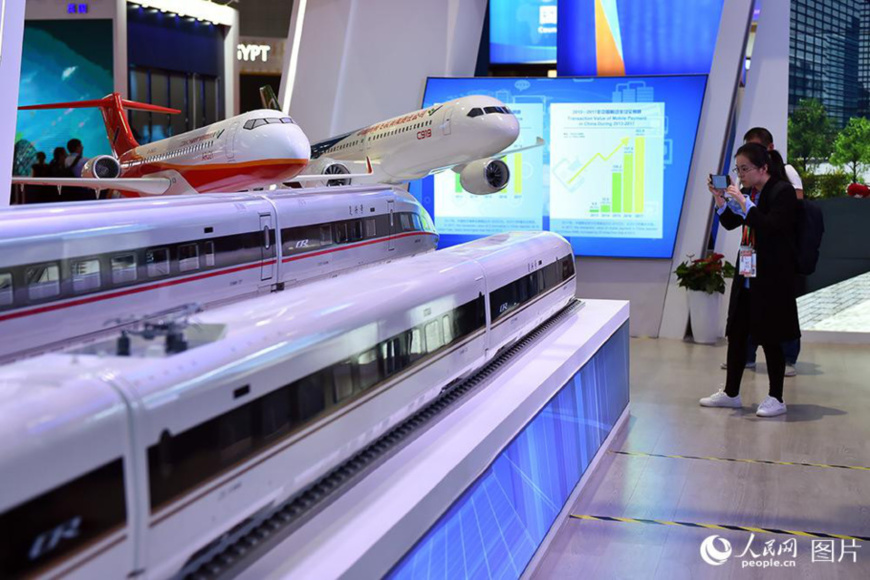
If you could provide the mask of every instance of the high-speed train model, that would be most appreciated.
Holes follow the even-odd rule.
[[[180,353],[156,357],[51,353],[0,367],[0,400],[5,412],[0,426],[0,472],[10,475],[0,482],[0,576],[61,575],[79,578],[167,577],[194,570],[215,539],[303,490],[437,396],[446,386],[469,374],[569,303],[575,292],[574,261],[570,245],[555,233],[501,234],[462,245],[206,311],[196,317],[197,326],[223,328],[217,339]]]
[[[412,196],[397,188],[354,187],[335,194],[335,189],[241,194],[219,194],[151,199],[125,199],[63,204],[56,206],[18,206],[0,212],[0,336],[0,362],[65,345],[70,339],[93,335],[145,317],[190,304],[207,306],[329,275],[368,264],[433,250],[439,240],[429,215]]]

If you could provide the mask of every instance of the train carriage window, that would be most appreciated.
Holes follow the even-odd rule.
[[[391,214],[382,214],[373,218],[377,221],[376,227],[376,231],[382,236],[389,234],[391,230]]]
[[[423,343],[423,334],[418,326],[406,332],[405,335],[407,347],[406,351],[408,354],[407,360],[408,364],[412,364],[421,358],[425,353],[425,347]]]
[[[0,528],[3,532],[3,543],[0,549],[0,573],[5,578],[23,578],[46,577],[54,569],[55,573],[74,557],[84,562],[83,553],[98,543],[108,541],[127,521],[124,480],[123,459],[117,458],[84,473],[77,473],[77,477],[23,502],[0,513]],[[100,457],[95,453],[90,453],[94,457]]]
[[[98,259],[93,259],[74,262],[71,271],[72,275],[73,291],[77,293],[86,292],[99,289],[101,284],[100,275],[100,263]]]
[[[365,238],[369,239],[377,237],[377,233],[376,222],[375,218],[367,218],[365,221]]]
[[[441,319],[444,344],[448,344],[452,343],[454,339],[453,332],[453,327],[450,314],[445,314]]]
[[[320,241],[322,246],[332,245],[333,242],[332,235],[332,229],[329,224],[325,224],[320,226]]]
[[[179,246],[178,250],[179,268],[182,272],[187,271],[195,270],[200,268],[198,245],[193,243]]]
[[[251,405],[244,405],[221,416],[218,427],[218,446],[221,463],[225,464],[232,463],[244,457],[253,445],[253,418]]]
[[[260,427],[263,438],[269,438],[278,436],[288,431],[290,426],[290,418],[291,414],[289,392],[285,389],[281,388],[270,393],[262,398],[262,404],[259,405],[260,411]]]
[[[14,292],[12,275],[8,273],[0,273],[0,306],[12,305],[14,297]]]
[[[554,263],[547,265],[544,269],[544,285],[545,291],[555,287],[559,282],[558,278],[559,274],[558,267],[558,263],[554,262]]]
[[[359,241],[363,239],[363,227],[362,220],[352,220],[349,225],[349,241],[354,242]]]
[[[335,242],[339,244],[348,242],[348,226],[347,222],[341,222],[334,224],[335,232]]]
[[[332,374],[329,369],[316,373],[314,373],[294,382],[290,386],[290,407],[292,415],[292,424],[294,428],[302,425],[323,412],[327,406],[327,398],[324,393],[328,390],[329,398],[332,399]]]
[[[204,250],[206,267],[214,267],[216,262],[215,261],[215,245],[213,241],[207,241],[204,245]]]
[[[383,370],[386,377],[390,376],[402,368],[400,358],[399,348],[400,340],[393,338],[383,342],[379,345],[380,357],[383,362]]]
[[[575,267],[574,263],[573,256],[567,256],[561,259],[561,265],[562,281],[568,280],[575,272]]]
[[[111,261],[112,281],[113,284],[122,284],[136,281],[137,277],[137,271],[136,258],[135,254],[126,254],[112,257]]]
[[[435,320],[425,325],[425,335],[427,351],[428,353],[432,353],[439,349],[443,345],[441,337],[441,330],[439,321]]]
[[[346,360],[333,366],[332,371],[334,382],[334,399],[337,404],[353,395],[353,381],[352,364],[350,360]]]
[[[28,289],[28,296],[30,300],[39,300],[53,297],[60,294],[60,271],[57,264],[47,264],[26,269],[25,277]]]
[[[401,231],[406,232],[413,231],[413,226],[410,218],[410,214],[406,213],[400,213],[399,216],[400,217]]]
[[[418,214],[414,213],[411,216],[414,231],[423,231],[424,229],[420,218]]]
[[[358,378],[358,386],[359,390],[365,390],[376,384],[382,379],[378,364],[377,349],[371,349],[358,356],[357,360]]]
[[[152,277],[157,277],[169,275],[170,271],[169,250],[166,248],[159,248],[146,251],[147,276]]]

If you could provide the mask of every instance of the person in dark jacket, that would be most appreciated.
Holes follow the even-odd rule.
[[[27,185],[25,188],[25,203],[41,203],[53,201],[57,201],[59,196],[56,188],[52,186],[36,185]],[[31,176],[37,178],[46,178],[51,176],[51,170],[50,166],[46,161],[46,154],[40,151],[36,153],[36,157],[37,161],[31,166]]]
[[[741,226],[743,234],[737,270],[731,293],[726,331],[728,342],[726,386],[711,396],[701,399],[700,404],[707,407],[742,407],[739,391],[747,355],[747,341],[750,333],[763,348],[767,362],[770,395],[757,407],[757,416],[770,417],[786,413],[787,409],[782,397],[785,362],[781,342],[800,338],[795,291],[797,196],[786,176],[782,159],[778,152],[755,143],[748,143],[739,148],[735,157],[736,170],[744,189],[732,185],[725,191],[712,189],[721,225],[730,231]]]

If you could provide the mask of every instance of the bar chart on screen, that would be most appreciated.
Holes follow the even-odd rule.
[[[588,235],[602,237],[627,237],[656,238],[662,236],[665,120],[664,103],[553,103],[550,110],[550,142],[551,154],[550,205],[551,229],[565,235]]]

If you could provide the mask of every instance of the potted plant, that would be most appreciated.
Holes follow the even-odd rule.
[[[680,264],[675,271],[679,282],[679,286],[687,289],[690,320],[694,342],[705,344],[713,344],[718,340],[719,301],[725,290],[725,278],[733,278],[735,271],[734,266],[724,259],[723,254],[712,253],[703,259],[694,259],[693,255],[688,255],[688,260]]]

